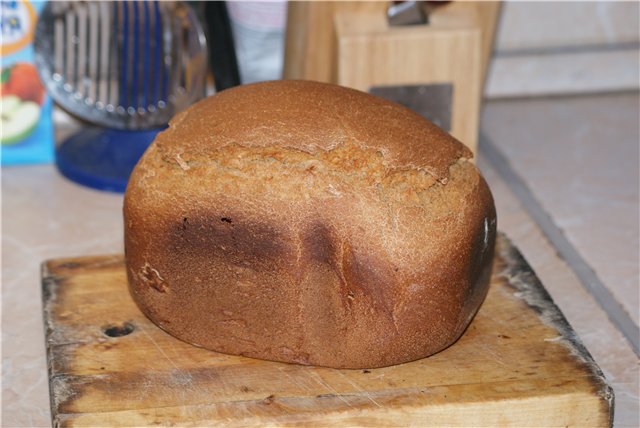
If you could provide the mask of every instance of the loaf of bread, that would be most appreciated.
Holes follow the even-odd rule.
[[[429,356],[455,342],[465,330],[487,293],[494,248],[496,216],[491,192],[470,159],[471,153],[465,146],[410,109],[371,95],[333,85],[302,81],[274,81],[235,87],[203,100],[176,116],[145,153],[130,178],[124,204],[126,262],[130,291],[141,310],[158,326],[180,339],[219,352],[277,361],[341,368],[369,368],[397,364]]]

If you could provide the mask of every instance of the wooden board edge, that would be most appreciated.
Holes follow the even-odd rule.
[[[43,313],[43,319],[44,335],[46,354],[46,361],[48,376],[49,401],[52,420],[52,424],[55,428],[59,426],[57,422],[59,415],[55,398],[56,394],[54,382],[55,375],[53,371],[52,361],[54,360],[52,353],[53,349],[50,345],[50,339],[54,329],[53,311],[57,301],[57,293],[59,285],[59,278],[52,273],[52,267],[53,261],[47,260],[41,264],[41,289]]]
[[[570,353],[583,362],[590,375],[595,394],[599,396],[606,412],[609,416],[609,426],[613,426],[613,419],[615,408],[615,396],[613,388],[608,382],[604,374],[594,359],[542,283],[532,268],[518,249],[504,233],[498,231],[498,238],[496,242],[496,251],[500,259],[504,261],[504,265],[494,274],[505,279],[505,283],[514,289],[516,297],[520,298],[537,313],[541,322],[557,330],[560,334],[557,340],[567,347]]]
[[[412,406],[400,406],[393,408],[366,408],[357,406],[349,411],[340,408],[342,403],[340,396],[332,396],[325,399],[334,401],[333,409],[324,409],[320,412],[303,408],[296,397],[268,397],[261,399],[227,403],[195,404],[184,406],[171,406],[142,410],[124,410],[90,413],[61,414],[54,421],[54,427],[130,426],[153,426],[163,424],[167,426],[225,426],[229,427],[296,426],[316,426],[331,427],[354,426],[415,426],[416,421],[424,421],[423,426],[449,426],[453,427],[482,426],[549,426],[548,413],[565,413],[569,402],[578,402],[578,406],[571,409],[566,421],[568,426],[605,426],[603,415],[594,408],[598,400],[595,396],[583,393],[556,396],[507,399],[495,402],[469,402],[463,411],[455,403],[432,407]],[[243,416],[229,417],[231,407],[242,409]],[[264,411],[271,406],[274,410],[273,418],[265,420]],[[501,411],[507,406],[516,410],[510,415],[506,415]]]

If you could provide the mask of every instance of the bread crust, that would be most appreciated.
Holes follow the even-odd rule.
[[[420,359],[448,347],[463,333],[487,293],[495,240],[496,222],[494,203],[487,184],[470,161],[471,154],[465,146],[409,109],[364,93],[332,85],[302,81],[277,81],[241,86],[207,98],[175,117],[149,148],[133,172],[124,198],[125,250],[130,293],[140,308],[154,323],[180,339],[215,351],[264,359],[341,368],[381,367]]]

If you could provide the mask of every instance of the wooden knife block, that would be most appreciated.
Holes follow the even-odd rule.
[[[486,49],[479,12],[473,4],[453,3],[437,8],[429,17],[429,24],[408,26],[389,26],[386,14],[387,1],[361,4],[353,2],[343,2],[302,5],[292,1],[290,5],[285,62],[285,78],[298,78],[325,81],[369,92],[373,87],[443,84],[452,84],[452,97],[450,107],[450,133],[476,152],[479,116],[484,70],[490,49]],[[496,8],[492,18],[495,26]]]

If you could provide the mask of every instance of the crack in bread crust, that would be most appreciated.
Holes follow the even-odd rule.
[[[246,148],[279,147],[299,150],[315,155],[335,149],[343,142],[350,141],[364,151],[371,150],[380,152],[389,168],[424,170],[439,180],[446,179],[448,167],[459,158],[469,158],[473,155],[465,146],[418,114],[405,107],[359,91],[315,82],[293,81],[274,81],[240,86],[201,101],[180,114],[170,122],[169,128],[158,135],[156,142],[174,152],[171,157],[178,153],[188,153],[195,156],[236,144]]]

